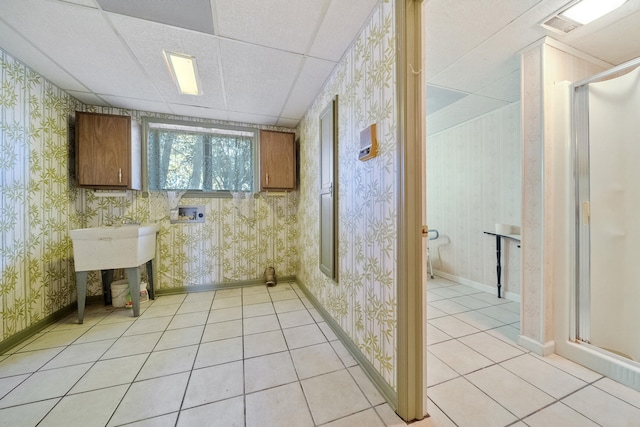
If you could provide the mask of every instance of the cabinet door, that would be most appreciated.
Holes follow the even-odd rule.
[[[77,146],[76,152],[78,185],[82,186],[128,188],[131,182],[131,117],[123,116],[77,112],[76,134]]]
[[[261,190],[291,190],[295,189],[296,179],[296,162],[294,133],[290,133],[267,131],[262,130],[260,133],[260,162]]]

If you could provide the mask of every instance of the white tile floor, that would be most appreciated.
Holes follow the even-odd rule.
[[[272,289],[260,286],[214,292],[164,296],[142,306],[141,317],[133,319],[130,310],[95,305],[88,307],[84,325],[77,325],[75,313],[0,356],[0,426],[119,426],[390,426],[403,425],[354,360],[295,284],[282,283]],[[428,388],[430,417],[413,426],[613,426],[636,425],[640,415],[640,394],[557,356],[540,358],[514,344],[518,331],[519,305],[437,277],[428,284]]]
[[[640,426],[640,393],[613,381],[557,355],[540,357],[515,344],[520,328],[520,304],[437,277],[428,282],[428,307],[427,356],[429,409],[432,426],[542,426],[546,427],[619,426]]]

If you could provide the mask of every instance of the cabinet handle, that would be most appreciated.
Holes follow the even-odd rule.
[[[122,183],[122,168],[119,168],[119,175],[118,173],[119,179],[119,183]]]
[[[269,185],[269,175],[270,174],[266,173],[266,185]]]

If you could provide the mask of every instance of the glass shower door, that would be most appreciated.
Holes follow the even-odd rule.
[[[577,150],[577,239],[578,247],[577,270],[578,283],[577,294],[577,339],[629,360],[640,361],[640,67],[621,76],[577,87],[574,98]]]

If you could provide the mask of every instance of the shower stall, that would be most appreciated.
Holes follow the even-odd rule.
[[[608,359],[612,359],[635,370],[640,366],[640,58],[583,81],[572,84],[572,125],[575,168],[575,286],[572,300],[575,331],[575,341]]]

